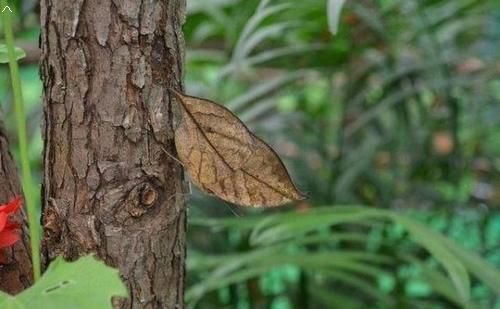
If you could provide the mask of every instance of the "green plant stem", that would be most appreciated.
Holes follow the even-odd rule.
[[[36,202],[34,196],[34,185],[31,172],[28,152],[28,148],[26,128],[26,121],[23,102],[20,75],[15,53],[14,38],[10,16],[12,13],[7,10],[1,14],[3,23],[8,56],[11,79],[14,97],[15,115],[17,127],[19,143],[22,175],[22,180],[28,219],[31,243],[31,254],[34,280],[37,281],[41,274],[40,267],[40,234],[36,206]],[[3,8],[8,5],[7,0],[0,0],[1,7]]]

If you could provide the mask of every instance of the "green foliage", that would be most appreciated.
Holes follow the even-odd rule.
[[[83,309],[106,308],[113,308],[111,304],[111,297],[116,296],[127,297],[127,291],[119,276],[118,271],[105,265],[91,256],[87,256],[71,263],[65,262],[61,257],[52,262],[47,270],[38,282],[34,285],[16,296],[11,296],[0,292],[0,307],[5,309],[12,308],[49,308],[54,309],[79,308]]]
[[[478,304],[471,296],[471,274],[500,297],[500,271],[475,254],[465,250],[443,235],[408,217],[393,211],[355,206],[313,208],[305,213],[292,212],[265,216],[257,221],[253,218],[244,218],[209,220],[192,220],[191,226],[220,231],[235,229],[247,235],[249,247],[245,252],[208,255],[195,252],[196,256],[190,259],[189,270],[196,273],[206,274],[189,289],[186,296],[192,306],[209,292],[230,287],[241,282],[249,282],[278,270],[285,265],[309,274],[310,293],[328,294],[333,283],[337,293],[355,290],[357,300],[350,300],[361,305],[376,302],[395,307],[401,301],[394,287],[383,288],[383,280],[389,278],[398,285],[405,284],[398,272],[408,262],[415,267],[416,274],[411,277],[413,285],[418,278],[434,295],[465,308],[477,308]],[[376,242],[368,236],[373,229],[367,227],[380,225],[384,225],[387,231],[399,227],[403,228],[398,240],[400,249],[404,248],[400,243],[411,241],[415,244],[400,252],[390,244],[390,235]],[[313,300],[310,305],[320,307],[329,304]],[[282,289],[273,294],[283,296],[288,294]],[[297,280],[288,281],[288,291]],[[429,255],[423,255],[419,247],[426,250]],[[423,297],[429,297],[431,293],[424,293]],[[382,247],[373,247],[374,242]],[[416,304],[410,299],[404,301]]]
[[[305,203],[268,218],[257,210],[234,209],[213,199],[194,195],[192,199],[189,263],[190,288],[187,295],[194,307],[198,299],[200,307],[275,308],[325,307],[330,308],[396,307],[442,308],[455,307],[488,308],[500,305],[497,284],[488,274],[497,275],[500,264],[500,249],[495,237],[500,205],[500,195],[494,193],[500,184],[500,148],[497,69],[500,17],[487,1],[447,0],[406,1],[390,0],[365,2],[348,1],[332,10],[324,10],[343,1],[310,0],[309,1],[191,1],[185,31],[187,43],[187,92],[224,102],[260,135],[271,141],[286,162],[299,186],[311,198]],[[370,210],[341,212],[337,206],[316,213],[318,205],[342,205],[346,204],[370,205]],[[405,217],[389,211],[382,215],[378,208],[405,210]],[[294,208],[311,210],[304,216],[293,213]],[[224,220],[206,218],[232,217],[239,218]],[[478,255],[465,251],[462,247],[474,250]]]
[[[0,63],[8,63],[9,61],[7,49],[7,46],[4,44],[0,44]],[[15,50],[15,59],[18,60],[24,58],[26,55],[25,51],[19,47],[15,47],[14,52]]]
[[[468,178],[469,190],[454,195],[457,184],[464,184],[463,176],[469,176],[473,163],[480,159],[491,165],[491,158],[500,155],[498,150],[493,151],[497,135],[494,128],[500,120],[496,112],[494,60],[499,37],[489,33],[500,23],[485,1],[381,1],[369,3],[346,2],[339,19],[340,31],[333,37],[328,31],[332,19],[325,12],[325,0],[297,1],[244,1],[206,2],[190,15],[185,28],[187,41],[191,43],[188,53],[188,92],[223,101],[256,131],[274,141],[278,149],[290,149],[280,153],[292,157],[290,164],[296,174],[301,176],[299,186],[310,193],[314,203],[365,203],[391,206],[400,197],[415,204],[430,203],[446,206],[467,204],[479,182],[477,175]],[[494,174],[489,182],[500,181],[495,170],[490,168],[489,172]],[[200,31],[212,29],[201,36]]]

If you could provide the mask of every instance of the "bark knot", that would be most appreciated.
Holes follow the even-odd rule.
[[[133,204],[134,206],[129,209],[129,214],[133,217],[137,218],[145,214],[147,210],[155,205],[158,198],[158,192],[156,188],[153,184],[145,182],[137,186],[132,190],[131,195],[135,201]]]
[[[156,189],[148,185],[146,185],[143,189],[141,195],[141,204],[145,206],[146,207],[150,207],[154,204],[157,199],[157,195],[158,196]]]

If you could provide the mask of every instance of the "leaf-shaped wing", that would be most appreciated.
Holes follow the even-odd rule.
[[[277,206],[295,200],[303,199],[302,195],[295,187],[285,167],[276,153],[269,146],[256,136],[230,111],[217,103],[203,99],[184,95],[171,90],[180,103],[181,119],[175,131],[175,137],[176,147],[179,158],[184,165],[192,181],[203,191],[235,204],[246,206]]]

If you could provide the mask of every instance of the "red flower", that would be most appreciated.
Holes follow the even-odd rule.
[[[2,249],[13,245],[17,241],[19,240],[19,236],[15,230],[19,227],[18,224],[9,221],[9,216],[16,212],[16,211],[20,206],[22,198],[18,197],[6,204],[0,206],[0,249]],[[0,263],[3,263],[3,257],[0,253]]]

